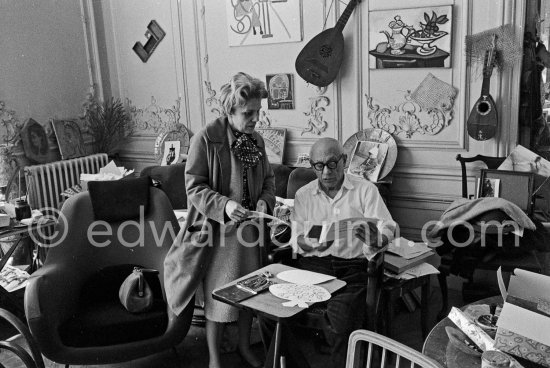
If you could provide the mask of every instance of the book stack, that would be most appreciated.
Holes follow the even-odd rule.
[[[403,279],[410,279],[433,273],[438,273],[437,269],[427,262],[436,253],[424,243],[414,242],[401,237],[393,240],[390,244],[384,258],[384,265],[387,275],[391,277]]]

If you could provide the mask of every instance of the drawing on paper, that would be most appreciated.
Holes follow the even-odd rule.
[[[227,23],[229,46],[237,46],[289,42],[298,42],[302,40],[301,21],[300,0],[226,0]]]

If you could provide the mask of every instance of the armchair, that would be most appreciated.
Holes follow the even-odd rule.
[[[466,289],[473,289],[473,278],[475,270],[495,270],[502,266],[503,272],[511,272],[516,268],[520,268],[535,272],[542,272],[543,268],[537,252],[531,245],[545,243],[546,231],[542,226],[538,226],[535,232],[526,230],[524,236],[520,241],[520,248],[509,249],[501,244],[490,245],[497,242],[492,240],[498,234],[491,234],[491,228],[487,229],[486,233],[474,238],[467,247],[456,248],[451,245],[446,236],[442,237],[443,244],[436,249],[441,258],[438,278],[442,294],[443,305],[438,317],[442,318],[446,316],[448,309],[448,295],[447,276],[454,274],[465,277],[469,282],[463,286],[463,298],[469,300]],[[461,164],[462,198],[470,198],[468,191],[468,180],[466,164],[478,161],[483,162],[488,169],[497,169],[506,157],[494,157],[479,155],[472,157],[462,157],[459,153],[455,159]],[[477,221],[502,221],[511,219],[504,212],[497,210],[488,212],[479,218],[472,221],[474,229],[478,228]],[[515,235],[510,232],[513,228],[505,228],[503,230],[503,241],[504,245],[515,242]],[[461,226],[457,226],[452,234],[455,239],[468,239],[468,235],[464,234]],[[490,246],[484,248],[479,246],[482,236]],[[524,250],[527,243],[530,250]],[[475,296],[476,300],[482,296]]]
[[[162,191],[146,185],[147,209],[141,221],[136,217],[103,222],[94,229],[91,225],[97,218],[96,207],[89,192],[84,192],[68,199],[62,208],[60,218],[55,228],[55,235],[44,266],[31,276],[25,295],[25,306],[28,325],[43,354],[51,360],[65,364],[108,364],[131,360],[175,347],[186,335],[190,326],[193,309],[193,302],[178,316],[173,315],[165,303],[162,277],[148,279],[156,299],[152,310],[146,313],[134,314],[127,312],[118,300],[118,288],[134,266],[157,269],[162,275],[164,258],[179,227],[168,198]],[[124,183],[113,193],[123,197]]]

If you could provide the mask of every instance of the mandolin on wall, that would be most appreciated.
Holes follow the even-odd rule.
[[[327,86],[334,81],[339,71],[343,58],[344,44],[344,40],[342,32],[351,14],[356,6],[361,0],[350,0],[344,11],[334,27],[323,31],[308,42],[297,57],[295,64],[297,73],[307,82],[319,87],[323,87]]]

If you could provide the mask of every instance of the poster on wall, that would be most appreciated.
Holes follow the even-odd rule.
[[[239,46],[265,44],[288,42],[298,42],[302,40],[301,11],[301,0],[226,0],[227,28],[229,46]]]
[[[294,109],[294,78],[293,74],[285,73],[277,74],[266,75],[266,84],[268,92],[268,109]]]
[[[404,68],[451,68],[451,53],[452,5],[445,6],[387,10],[369,12],[369,43],[372,47],[369,51],[369,69]]]

